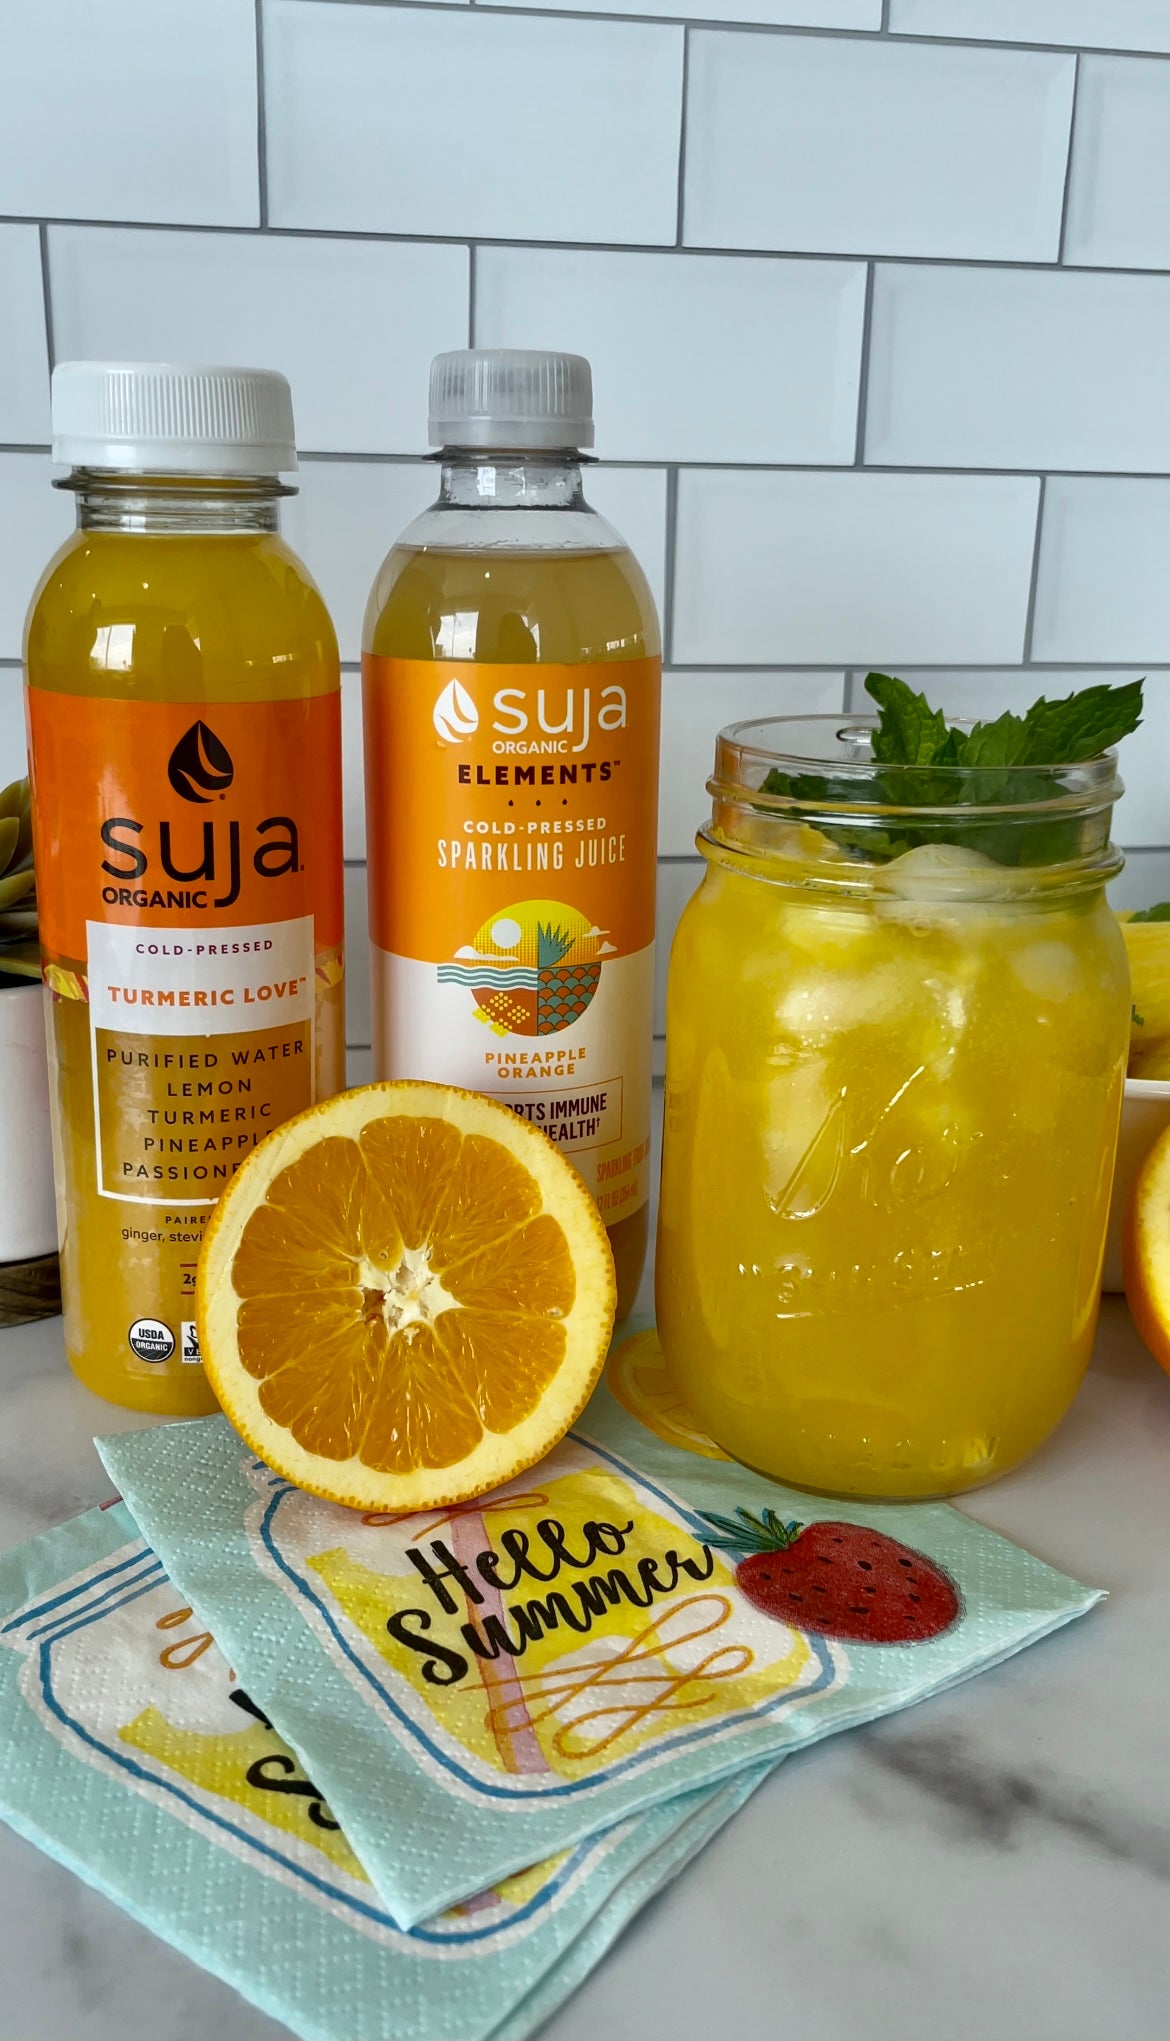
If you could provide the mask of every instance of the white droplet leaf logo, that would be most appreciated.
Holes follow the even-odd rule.
[[[434,726],[440,738],[452,743],[461,742],[476,732],[479,720],[477,708],[469,693],[457,679],[453,678],[442,691],[434,706],[433,715]]]

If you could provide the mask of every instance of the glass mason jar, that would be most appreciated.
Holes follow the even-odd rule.
[[[1122,864],[1110,841],[1111,806],[1122,791],[1112,753],[1069,767],[987,770],[882,765],[876,784],[869,720],[822,717],[734,725],[718,737],[711,820],[697,838],[707,869],[679,924],[669,970],[665,1135],[657,1269],[657,1322],[669,1371],[698,1422],[735,1457],[797,1487],[872,1498],[940,1497],[989,1481],[1033,1453],[1070,1406],[1091,1353],[1127,1049],[1130,995],[1124,946],[1102,890]]]

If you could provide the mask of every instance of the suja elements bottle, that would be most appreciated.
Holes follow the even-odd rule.
[[[194,1272],[206,1217],[239,1163],[279,1122],[344,1085],[338,656],[332,624],[306,571],[277,534],[278,475],[296,466],[290,395],[284,377],[261,371],[72,362],[56,369],[53,385],[54,456],[71,466],[79,525],[43,575],[27,621],[26,666],[40,922],[46,977],[67,1351],[74,1370],[92,1389],[123,1403],[173,1414],[214,1409],[193,1326]]]
[[[615,1252],[621,1313],[631,1308],[645,1256],[648,1201],[660,652],[657,618],[645,577],[623,542],[583,498],[580,449],[593,444],[590,365],[577,355],[487,350],[440,355],[431,369],[430,443],[442,449],[439,501],[404,533],[378,573],[367,609],[363,653],[375,1074],[450,1082],[497,1097],[540,1127],[569,1155],[595,1194]]]

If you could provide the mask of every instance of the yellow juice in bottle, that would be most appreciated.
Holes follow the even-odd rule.
[[[449,1081],[500,1098],[559,1142],[594,1191],[613,1245],[621,1314],[632,1308],[647,1245],[660,645],[654,602],[636,560],[583,498],[577,445],[592,440],[586,379],[584,414],[541,415],[540,363],[578,363],[579,357],[440,356],[432,386],[432,439],[444,446],[440,500],[387,555],[367,605],[363,658],[376,1075]],[[480,362],[479,406],[454,415],[442,367],[453,362],[463,404]]]
[[[205,1223],[219,1192],[254,1145],[283,1120],[344,1086],[338,662],[334,631],[317,590],[276,529],[277,467],[294,465],[287,384],[260,372],[152,370],[77,363],[58,370],[54,386],[55,451],[73,464],[80,527],[46,569],[27,620],[26,663],[41,933],[45,964],[67,1353],[77,1375],[100,1395],[141,1408],[183,1415],[214,1409],[193,1325],[195,1268]],[[118,437],[119,403],[140,413],[133,445]]]

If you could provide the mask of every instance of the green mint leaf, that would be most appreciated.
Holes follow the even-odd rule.
[[[978,722],[967,735],[962,762],[966,766],[990,769],[1013,767],[1025,761],[1028,740],[1026,720],[1009,711],[990,723]]]
[[[924,697],[899,678],[870,671],[865,682],[865,690],[878,705],[880,712],[879,722],[872,741],[872,757],[879,763],[902,764],[927,764],[937,760],[947,742],[949,734],[946,718],[941,711],[932,710]]]
[[[788,774],[774,767],[761,783],[761,793],[789,798],[814,811],[823,804],[877,803],[896,798],[883,791],[880,780],[875,774],[856,779],[835,778],[831,775]],[[838,846],[862,858],[884,862],[911,847],[913,839],[906,835],[896,838],[885,829],[843,819],[839,821],[826,819],[819,827]]]
[[[1026,750],[1019,762],[1036,765],[1074,764],[1097,756],[1140,726],[1143,703],[1143,684],[1140,680],[1117,687],[1101,683],[1050,703],[1042,696],[1029,710],[1024,720],[1027,737]]]
[[[1079,855],[1082,825],[1076,817],[963,819],[963,808],[1023,806],[1048,802],[1061,786],[1037,768],[1074,765],[1097,755],[1139,726],[1142,712],[1142,682],[1093,686],[1054,703],[1042,698],[1022,717],[1011,712],[964,732],[897,676],[870,672],[864,686],[878,708],[869,771],[850,775],[770,771],[760,791],[789,798],[805,807],[826,836],[857,859],[886,862],[921,844],[944,842],[978,851],[1001,866],[1063,863]],[[957,809],[953,823],[943,817],[878,824],[814,811],[858,804],[897,809]],[[1170,903],[1134,919],[1170,919]]]
[[[1144,1018],[1138,1011],[1135,1005],[1131,1005],[1131,1022],[1135,1026],[1144,1028],[1145,1024]]]
[[[1132,923],[1156,923],[1170,921],[1170,902],[1162,902],[1143,910],[1132,913],[1129,918]]]
[[[963,765],[968,763],[969,736],[960,727],[953,725],[948,727],[946,737],[942,746],[930,763],[940,766]]]

